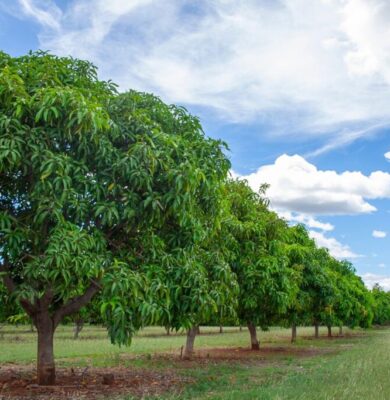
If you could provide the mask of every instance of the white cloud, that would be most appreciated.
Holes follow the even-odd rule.
[[[386,159],[390,161],[390,151],[389,151],[385,153],[384,156]]]
[[[387,267],[386,266],[386,264],[385,263],[382,263],[378,264],[378,267],[383,268]]]
[[[390,291],[390,276],[379,275],[370,273],[366,273],[361,275],[367,287],[371,288],[377,283],[384,289],[388,291],[389,289]]]
[[[30,0],[18,0],[22,11],[25,15],[30,17],[34,19],[39,23],[44,26],[54,30],[58,32],[60,29],[60,20],[62,13],[60,9],[53,2],[49,0],[42,0],[38,1]]]
[[[262,183],[271,184],[267,194],[271,202],[272,207],[278,211],[282,211],[301,213],[308,215],[337,215],[369,213],[377,210],[369,201],[373,199],[390,198],[390,174],[382,171],[374,171],[369,176],[357,171],[346,171],[341,173],[331,170],[320,170],[300,156],[296,155],[291,156],[284,154],[276,159],[274,163],[260,167],[256,172],[242,177],[248,180],[251,187],[256,191]]]
[[[101,68],[102,77],[115,79],[123,89],[130,87],[158,93],[168,101],[213,107],[224,119],[246,121],[255,119],[272,123],[270,134],[331,135],[331,139],[322,152],[372,134],[390,119],[390,80],[390,3],[382,0],[293,0],[265,1],[202,0],[192,3],[173,0],[162,2],[155,0],[82,0],[70,2],[59,16],[54,1],[34,0],[20,0],[24,14],[41,22],[44,28],[40,36],[41,46],[57,53],[90,59]]]
[[[342,244],[335,239],[336,238],[326,237],[323,233],[311,230],[310,229],[309,234],[315,241],[318,246],[321,247],[327,248],[332,256],[339,259],[348,259],[361,257],[361,255],[355,253],[350,249],[348,245]]]
[[[334,227],[333,225],[329,223],[325,223],[318,220],[311,216],[303,214],[294,213],[286,211],[280,211],[279,214],[280,217],[285,219],[290,222],[303,224],[310,228],[318,229],[324,231],[331,231],[335,228]]]
[[[389,126],[388,121],[383,123],[373,124],[367,127],[366,125],[363,129],[345,129],[341,132],[338,132],[333,138],[329,140],[322,146],[317,149],[306,154],[306,157],[315,157],[319,155],[323,154],[335,149],[346,146],[352,143],[357,140],[374,134],[380,130]]]
[[[377,230],[373,230],[372,235],[375,238],[385,238],[387,235],[387,233],[383,231]]]

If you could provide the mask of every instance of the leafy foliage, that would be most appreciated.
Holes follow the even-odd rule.
[[[377,286],[369,293],[349,262],[335,260],[327,250],[317,248],[302,225],[292,227],[270,210],[265,195],[267,184],[254,193],[245,181],[228,179],[230,164],[224,153],[225,143],[205,137],[199,120],[181,107],[165,104],[154,95],[130,91],[118,94],[115,83],[98,80],[97,68],[88,62],[38,52],[15,58],[0,52],[0,272],[3,282],[0,288],[0,322],[12,316],[17,319],[23,309],[37,327],[40,338],[49,338],[51,349],[54,330],[59,323],[71,315],[83,313],[106,324],[112,343],[129,344],[135,331],[146,324],[160,324],[173,329],[192,328],[206,321],[238,320],[241,324],[260,325],[264,330],[272,323],[344,325],[369,327],[372,323],[389,323],[389,296]],[[97,294],[89,312],[85,309]]]
[[[85,305],[98,290],[102,292],[102,310],[112,341],[126,344],[136,329],[154,317],[148,299],[151,286],[144,268],[151,258],[173,254],[204,239],[217,219],[220,184],[228,171],[229,163],[223,153],[223,143],[205,137],[198,120],[181,107],[169,106],[154,96],[132,91],[118,95],[114,83],[98,81],[96,68],[90,63],[70,58],[60,58],[40,52],[17,58],[0,53],[0,173],[0,244],[3,273],[6,277],[8,287],[33,317],[40,309],[44,298],[48,303],[48,311],[57,324],[63,317]]]
[[[230,181],[227,186],[227,194],[229,201],[231,216],[230,220],[226,223],[226,236],[231,243],[231,261],[232,269],[236,273],[240,289],[238,309],[238,317],[242,324],[253,323],[266,329],[280,314],[284,313],[296,294],[297,288],[294,279],[295,272],[289,267],[287,258],[284,249],[284,237],[287,231],[287,224],[267,209],[267,202],[262,196],[262,192],[256,194],[250,189],[245,181]]]

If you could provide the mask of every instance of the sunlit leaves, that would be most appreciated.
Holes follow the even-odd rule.
[[[276,215],[267,209],[268,202],[263,197],[263,193],[254,193],[244,181],[230,181],[227,187],[227,195],[231,216],[225,223],[226,236],[230,235],[232,244],[231,263],[234,271],[237,275],[240,292],[239,297],[238,316],[243,324],[250,322],[265,328],[271,324],[277,317],[285,312],[287,308],[293,301],[298,290],[295,280],[295,271],[288,265],[288,258],[284,245],[286,238],[287,227],[284,221],[280,220]]]
[[[218,224],[220,190],[230,165],[223,152],[223,144],[204,136],[198,119],[182,108],[165,104],[155,96],[132,91],[118,95],[114,83],[98,81],[96,68],[88,62],[38,52],[15,58],[0,52],[0,253],[9,265],[10,273],[17,284],[18,298],[29,298],[34,304],[48,289],[54,295],[50,310],[54,312],[72,298],[82,294],[93,280],[100,283],[103,294],[103,313],[113,341],[125,343],[145,321],[155,323],[168,313],[168,308],[155,298],[170,302],[170,288],[152,271],[159,260],[190,252],[200,244]],[[194,284],[198,285],[196,296],[198,304],[216,304],[217,298],[201,278],[204,267],[198,258],[192,266]],[[206,302],[203,292],[210,298]]]

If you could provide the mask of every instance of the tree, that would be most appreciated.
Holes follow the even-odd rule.
[[[331,267],[335,274],[335,284],[338,294],[334,304],[334,322],[339,325],[341,334],[343,325],[353,328],[357,326],[366,327],[371,326],[373,315],[373,300],[371,294],[365,286],[361,278],[356,275],[355,270],[351,263],[345,260],[341,261],[333,259]]]
[[[159,240],[168,245],[168,253],[190,245],[203,235],[202,220],[213,216],[216,183],[226,175],[229,164],[222,151],[223,143],[205,138],[198,119],[188,114],[183,108],[166,105],[154,96],[135,92],[118,94],[113,83],[98,80],[96,68],[87,62],[69,58],[60,58],[39,51],[16,59],[0,52],[0,271],[8,293],[14,297],[33,320],[38,332],[37,372],[39,384],[55,384],[55,367],[53,353],[53,338],[56,327],[66,317],[80,311],[100,290],[103,301],[102,311],[112,342],[128,344],[133,334],[145,321],[146,310],[150,309],[147,278],[139,264],[143,252],[150,252]]]
[[[379,325],[386,325],[390,324],[390,291],[385,292],[380,286],[379,284],[375,284],[372,290],[372,292],[374,303],[374,308],[373,323]]]
[[[266,187],[262,187],[259,193],[254,193],[249,187],[245,181],[231,181],[228,185],[228,191],[227,196],[230,202],[231,219],[226,225],[225,237],[230,237],[232,252],[231,264],[233,272],[237,275],[240,292],[238,300],[238,316],[240,323],[247,325],[251,339],[251,349],[256,350],[260,349],[256,331],[257,325],[266,330],[274,322],[278,321],[296,295],[297,287],[293,278],[295,274],[289,266],[284,247],[284,242],[287,229],[287,224],[274,213],[268,210],[268,201],[263,197]]]
[[[299,224],[288,229],[287,239],[285,245],[285,250],[289,261],[289,265],[295,272],[295,282],[298,286],[299,290],[288,307],[286,313],[281,319],[283,325],[290,326],[292,331],[291,340],[292,344],[296,341],[297,333],[297,326],[304,325],[310,321],[310,306],[311,302],[310,295],[310,284],[313,280],[313,275],[316,271],[313,267],[313,255],[316,247],[314,241],[310,239],[307,230],[303,225]]]
[[[187,329],[187,337],[184,352],[184,358],[188,359],[192,357],[195,339],[201,323],[216,317],[235,317],[238,289],[236,278],[226,260],[223,253],[225,249],[222,237],[218,228],[214,230],[207,230],[208,234],[200,243],[190,248],[155,259],[153,263],[145,263],[154,299],[157,303],[155,307],[157,317],[153,322],[176,330]]]

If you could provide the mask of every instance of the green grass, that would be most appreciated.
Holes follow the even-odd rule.
[[[268,400],[325,400],[342,399],[365,400],[390,400],[390,329],[371,333],[364,338],[328,342],[328,347],[337,352],[319,355],[311,358],[287,358],[279,360],[277,364],[271,362],[269,366],[231,366],[227,365],[206,371],[194,371],[193,375],[198,377],[198,383],[192,386],[181,399],[216,399],[231,400],[235,399],[244,400],[255,399]]]
[[[110,344],[105,330],[98,327],[85,327],[80,335],[80,339],[76,341],[72,339],[73,335],[71,326],[62,326],[57,329],[55,340],[55,355],[57,359],[80,357],[88,357],[92,360],[116,354],[124,354],[137,355],[160,352],[176,352],[179,356],[181,348],[186,341],[183,333],[174,334],[168,337],[163,329],[159,327],[149,327],[141,331],[134,339],[130,347],[120,347]],[[3,338],[0,342],[0,362],[23,362],[28,363],[36,358],[36,334],[31,332],[24,326],[18,328],[12,327],[4,327],[0,332],[3,332]],[[240,332],[238,328],[225,328],[225,334],[218,334],[218,328],[201,327],[202,334],[196,338],[195,346],[204,348],[225,347],[247,347],[249,341],[246,329]],[[271,328],[268,332],[259,332],[259,339],[263,342],[269,344],[289,341],[290,330],[275,328]],[[299,332],[303,335],[313,335],[313,328],[302,328]],[[325,335],[325,328],[321,333]]]
[[[347,334],[353,333],[355,336],[329,340],[325,338],[315,340],[302,337],[313,335],[313,328],[302,328],[298,330],[299,338],[296,345],[289,344],[290,330],[274,328],[267,332],[259,332],[259,337],[266,348],[274,348],[297,349],[311,354],[302,358],[297,351],[259,353],[259,357],[238,361],[215,361],[211,359],[207,362],[193,363],[190,368],[176,358],[165,359],[154,354],[161,352],[171,352],[179,356],[181,347],[186,340],[182,333],[166,337],[162,328],[151,327],[140,332],[134,339],[131,347],[118,347],[110,344],[104,329],[93,327],[85,327],[77,341],[72,340],[72,327],[61,326],[57,332],[55,346],[58,365],[128,366],[134,368],[149,368],[157,370],[174,369],[177,373],[194,378],[194,384],[188,384],[181,395],[167,394],[164,399],[221,399],[225,400],[270,399],[324,400],[341,399],[368,400],[373,399],[390,400],[390,329],[364,331],[360,330],[351,331],[345,330]],[[31,363],[36,359],[36,334],[26,331],[26,327],[4,327],[0,332],[0,363]],[[236,328],[225,328],[225,334],[217,334],[218,328],[201,328],[203,334],[196,339],[196,348],[208,349],[218,347],[247,347],[249,339],[245,328],[242,333]],[[325,328],[319,332],[325,337]]]

